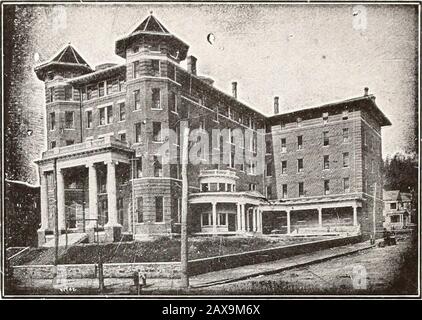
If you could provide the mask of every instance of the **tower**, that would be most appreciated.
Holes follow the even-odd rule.
[[[45,83],[45,93],[47,128],[47,149],[51,149],[71,144],[80,142],[80,133],[79,91],[67,82],[70,79],[93,71],[87,63],[70,43],[61,50],[51,60],[36,67],[34,70],[38,78]]]

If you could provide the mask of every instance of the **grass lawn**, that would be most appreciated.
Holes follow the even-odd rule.
[[[60,258],[60,264],[84,264],[97,263],[100,250],[103,263],[154,262],[165,262],[180,261],[180,239],[171,239],[167,237],[162,237],[155,240],[138,242],[138,241],[117,243],[101,244],[99,249],[97,244],[83,244],[72,246]],[[197,237],[189,239],[189,258],[190,260],[262,249],[311,241],[321,238],[278,238],[274,239],[253,237],[249,238],[229,237]],[[32,264],[30,265],[43,264],[54,264],[54,248],[32,248],[25,254],[14,261],[13,265]]]

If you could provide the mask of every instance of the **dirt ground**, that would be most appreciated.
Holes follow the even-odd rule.
[[[397,245],[382,248],[377,247],[350,255],[333,259],[325,262],[290,270],[277,274],[257,277],[235,283],[210,287],[201,291],[202,294],[260,294],[276,295],[297,294],[318,294],[325,295],[329,294],[360,295],[374,294],[391,295],[408,295],[417,294],[418,283],[417,278],[417,271],[418,265],[416,244],[408,237],[399,240]]]

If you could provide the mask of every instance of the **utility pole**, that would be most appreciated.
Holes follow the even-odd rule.
[[[54,172],[53,170],[55,185],[55,264],[57,267],[59,258],[58,250],[59,244],[59,239],[58,212],[58,204],[57,185],[58,185],[57,180],[57,158],[55,158],[54,161]]]
[[[377,197],[376,199],[377,192],[376,194],[377,188],[377,182],[375,182],[374,187],[374,195],[373,214],[373,241],[375,245],[376,235],[376,205]]]
[[[187,224],[188,196],[188,183],[187,170],[188,162],[189,140],[189,127],[187,121],[183,121],[180,123],[185,125],[181,129],[182,133],[183,131],[182,138],[182,169],[181,173],[182,177],[182,204],[181,227],[181,284],[182,288],[189,288],[188,265],[188,247]]]

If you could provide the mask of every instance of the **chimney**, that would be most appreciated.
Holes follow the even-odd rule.
[[[233,97],[237,99],[237,82],[232,82],[232,93]]]
[[[369,89],[370,88],[366,87],[364,89],[364,96],[368,96]]]
[[[189,56],[187,59],[187,71],[192,74],[195,75],[197,74],[197,70],[196,66],[197,58],[193,56]]]
[[[278,114],[279,112],[279,98],[280,97],[276,96],[274,98],[274,114]]]

